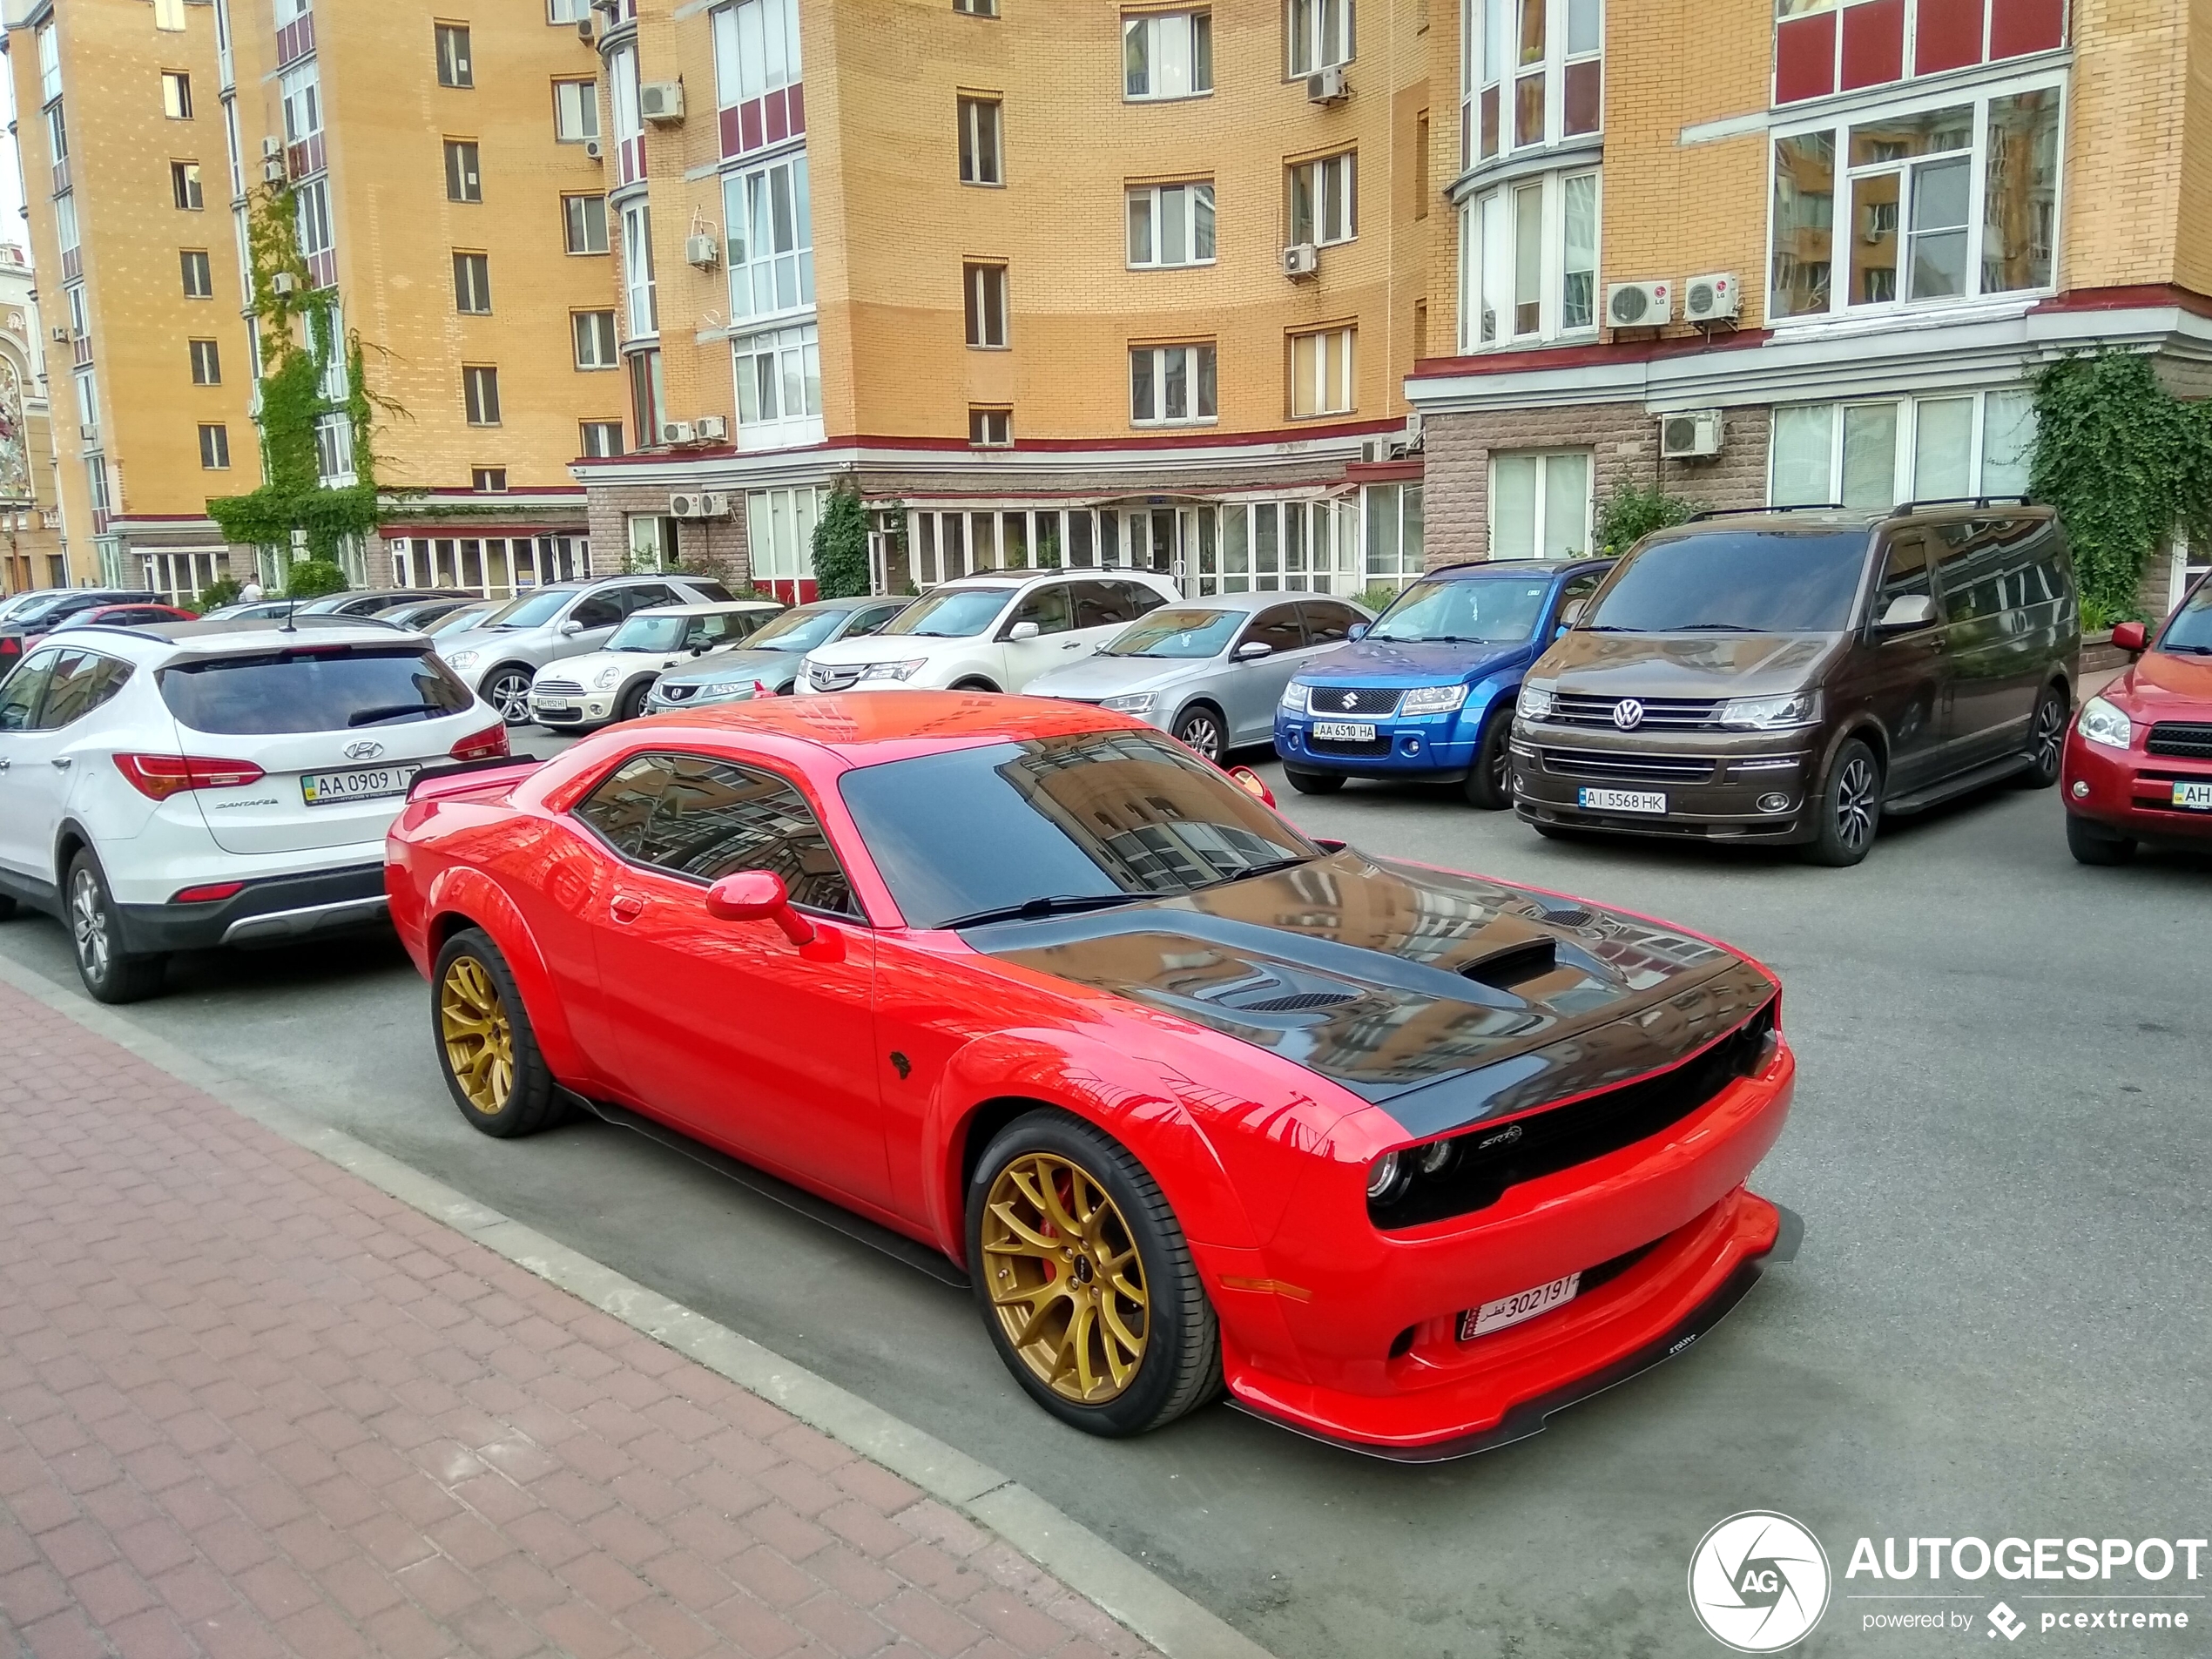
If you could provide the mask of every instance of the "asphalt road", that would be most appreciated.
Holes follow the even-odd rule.
[[[1555,845],[1443,792],[1357,786],[1333,799],[1283,798],[1298,822],[1369,849],[1492,873],[1661,914],[1742,944],[1779,971],[1802,1076],[1793,1120],[1756,1185],[1806,1218],[1804,1250],[1688,1355],[1554,1420],[1549,1433],[1480,1459],[1411,1471],[1312,1445],[1218,1407],[1136,1443],[1100,1443],[1055,1426],[1003,1374],[965,1297],[627,1131],[590,1123],[509,1145],[464,1125],[433,1071],[425,990],[394,944],[179,959],[167,995],[128,1016],[408,1162],[787,1354],[1030,1485],[1285,1658],[1713,1655],[1686,1607],[1684,1574],[1697,1539],[1734,1511],[1772,1507],[1804,1521],[1828,1546],[1838,1597],[1804,1653],[1986,1649],[1978,1617],[2000,1593],[2085,1587],[2003,1585],[1968,1603],[1977,1628],[1957,1636],[1865,1633],[1842,1571],[1857,1536],[2204,1536],[2208,1532],[2208,1103],[2212,1102],[2204,949],[2212,860],[2148,856],[2131,869],[2088,871],[2068,860],[2056,794],[2000,790],[1922,822],[1890,826],[1867,864],[1842,873],[1698,848]],[[0,952],[74,989],[61,927],[37,918],[0,927]],[[2188,1636],[2074,1636],[2067,1654],[2202,1653],[2212,1603],[2195,1602]]]

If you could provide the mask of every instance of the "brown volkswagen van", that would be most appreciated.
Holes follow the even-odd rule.
[[[1625,556],[1566,631],[1530,669],[1520,695],[1512,745],[1516,811],[1542,833],[1599,833],[1801,845],[1811,861],[1841,867],[1864,859],[1885,813],[1907,813],[2007,777],[2037,787],[2055,782],[2080,646],[2078,595],[2065,537],[2052,509],[2013,501],[1908,505],[1884,516],[1831,508],[1714,515],[1650,536]]]

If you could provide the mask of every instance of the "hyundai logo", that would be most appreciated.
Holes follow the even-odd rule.
[[[1616,727],[1624,731],[1632,730],[1640,725],[1644,716],[1644,709],[1641,702],[1634,698],[1626,698],[1617,702],[1612,711],[1611,718]]]
[[[348,759],[362,761],[373,759],[385,753],[384,745],[374,740],[360,740],[347,745],[342,752],[344,757]]]

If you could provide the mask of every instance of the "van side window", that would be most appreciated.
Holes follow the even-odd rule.
[[[1929,548],[1933,533],[1919,529],[1898,532],[1886,550],[1883,574],[1871,613],[1877,619],[1885,614],[1894,599],[1910,596],[1933,597]]]

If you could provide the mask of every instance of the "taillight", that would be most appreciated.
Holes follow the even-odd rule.
[[[449,749],[450,759],[460,761],[470,761],[508,756],[510,751],[504,725],[496,725],[479,732],[461,738]]]
[[[0,637],[0,657],[10,657],[20,654],[22,643],[18,637],[12,636]]]
[[[230,881],[181,889],[172,896],[170,902],[177,904],[210,903],[229,899],[243,889],[243,881]]]
[[[113,758],[119,771],[134,787],[149,798],[158,801],[188,790],[233,788],[254,784],[266,775],[263,768],[249,761],[191,756],[134,753],[118,753]]]

